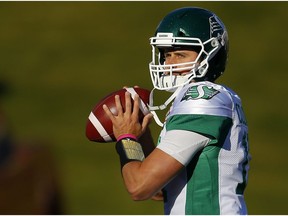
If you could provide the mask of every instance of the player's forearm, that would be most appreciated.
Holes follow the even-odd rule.
[[[123,138],[116,142],[116,149],[119,156],[121,167],[122,174],[126,187],[128,191],[131,195],[132,199],[137,200],[141,200],[150,198],[150,193],[148,193],[143,190],[145,187],[145,183],[147,179],[147,176],[145,176],[145,173],[150,173],[144,170],[142,164],[145,158],[143,150],[140,143],[136,141],[136,139],[131,135],[128,136],[131,138]]]
[[[122,175],[127,189],[131,196],[133,200],[144,200],[152,198],[156,194],[172,179],[182,170],[183,166],[182,164],[161,150],[156,148],[145,160],[141,161],[131,161],[125,164],[122,168]]]
[[[122,169],[122,174],[125,185],[132,199],[137,201],[142,200],[144,200],[152,198],[159,190],[158,188],[154,187],[153,183],[149,181],[149,172],[145,170],[142,166],[142,162],[136,161],[132,161],[134,162],[127,163]]]
[[[134,145],[131,147],[125,145],[126,140],[122,140],[121,142],[117,142],[116,146],[120,159],[122,174],[126,187],[131,196],[133,200],[145,200],[151,198],[158,192],[180,172],[184,166],[178,161],[160,149],[156,148],[154,150],[148,157],[144,159],[144,153],[141,154],[141,149],[140,144],[134,141],[127,141]]]

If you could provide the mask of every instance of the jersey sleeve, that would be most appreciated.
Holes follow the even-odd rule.
[[[192,131],[203,135],[211,139],[210,144],[216,143],[224,140],[228,133],[231,127],[232,123],[232,119],[228,117],[218,116],[203,115],[199,114],[197,115],[190,114],[186,115],[176,115],[170,118],[168,124],[167,122],[166,128],[167,132],[171,130],[181,130]]]
[[[161,141],[157,146],[158,149],[160,149],[171,156],[177,160],[182,164],[186,166],[197,152],[201,149],[202,149],[207,145],[210,140],[210,139],[204,136],[194,132],[182,130],[171,130],[166,133],[166,134]]]
[[[166,131],[175,130],[183,130],[192,131],[203,135],[211,139],[210,144],[217,143],[223,141],[226,137],[232,125],[232,108],[233,104],[230,95],[220,92],[212,98],[208,99],[188,100],[183,100],[184,97],[178,99],[173,106],[172,111],[167,118],[166,125]]]

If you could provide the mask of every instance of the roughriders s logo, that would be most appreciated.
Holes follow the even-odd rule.
[[[204,99],[208,100],[215,96],[215,95],[219,93],[220,92],[212,87],[209,87],[205,85],[196,85],[198,86],[193,86],[189,88],[188,89],[181,100],[181,101],[186,100],[191,100]]]
[[[222,46],[224,46],[225,45],[227,40],[228,40],[228,36],[226,31],[223,31],[223,29],[225,29],[224,25],[216,16],[212,16],[209,18],[210,28],[210,37],[214,37],[218,39]]]
[[[210,37],[217,37],[218,35],[222,35],[224,27],[223,29],[223,26],[221,24],[221,23],[217,17],[216,16],[212,16],[209,18],[210,28]]]

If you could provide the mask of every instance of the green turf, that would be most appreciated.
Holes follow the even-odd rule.
[[[288,214],[286,205],[288,188],[286,131],[287,133],[287,103],[285,99],[287,88],[287,36],[288,2],[183,2],[165,2],[0,2],[0,78],[8,81],[11,87],[10,97],[3,101],[3,106],[9,116],[15,135],[18,139],[37,138],[50,141],[60,174],[66,214],[162,214],[162,203],[150,201],[144,202],[135,202],[131,200],[123,185],[119,169],[118,158],[112,144],[97,144],[89,142],[85,136],[85,126],[88,114],[96,102],[105,95],[125,85],[139,85],[146,88],[152,87],[148,70],[148,64],[151,58],[151,51],[148,38],[152,36],[158,23],[165,14],[176,8],[184,6],[200,6],[214,11],[224,22],[228,30],[230,41],[230,51],[228,67],[220,82],[229,86],[241,96],[247,116],[250,133],[250,148],[252,156],[250,177],[246,194],[247,203],[250,214]],[[152,129],[156,140],[159,129],[153,122]]]

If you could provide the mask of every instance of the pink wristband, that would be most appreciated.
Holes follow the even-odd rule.
[[[135,135],[131,134],[122,134],[124,135],[120,135],[117,139],[117,142],[121,140],[122,139],[129,138],[133,139],[137,141],[137,137]]]

